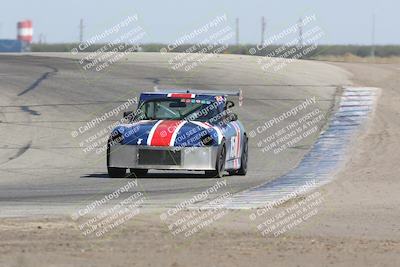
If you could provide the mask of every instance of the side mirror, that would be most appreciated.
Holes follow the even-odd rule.
[[[128,118],[133,116],[133,111],[127,111],[123,113],[123,118]]]
[[[135,117],[135,113],[132,111],[127,111],[123,113],[123,119],[125,120],[129,123],[134,121]]]
[[[232,101],[227,101],[225,108],[225,109],[229,109],[235,106],[234,102]]]

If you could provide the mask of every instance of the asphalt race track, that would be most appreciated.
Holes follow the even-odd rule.
[[[0,216],[55,215],[67,215],[72,213],[75,209],[107,194],[126,184],[131,179],[111,179],[107,174],[104,152],[82,151],[87,145],[84,140],[121,118],[122,113],[103,122],[84,134],[72,138],[71,132],[97,117],[124,103],[128,98],[137,97],[141,91],[157,88],[190,88],[214,90],[243,90],[244,100],[242,107],[236,107],[237,113],[248,131],[255,129],[269,119],[291,109],[311,97],[316,96],[316,104],[307,111],[318,108],[329,116],[334,108],[341,86],[348,84],[346,72],[340,68],[320,62],[298,61],[289,64],[281,70],[264,72],[257,62],[257,57],[219,55],[190,71],[174,71],[167,60],[174,54],[136,53],[101,71],[84,70],[78,61],[81,55],[73,56],[66,54],[0,55]],[[277,154],[270,151],[263,153],[256,144],[276,129],[268,130],[250,139],[249,172],[247,176],[224,176],[229,186],[218,193],[228,190],[233,193],[254,187],[286,173],[295,167],[316,139],[319,133],[306,138],[294,147]],[[216,179],[203,178],[201,173],[186,172],[178,174],[152,171],[146,178],[138,179],[140,190],[145,192],[147,197],[146,208],[157,208],[170,206],[210,187],[215,184]],[[319,124],[320,130],[325,126],[323,122]],[[288,125],[292,117],[283,123]]]

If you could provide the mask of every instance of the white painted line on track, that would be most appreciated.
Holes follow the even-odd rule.
[[[312,148],[297,167],[288,173],[274,180],[261,185],[233,195],[229,200],[218,204],[210,203],[199,203],[194,205],[194,208],[202,208],[207,209],[216,208],[239,209],[251,209],[258,208],[276,203],[282,203],[282,199],[289,200],[291,196],[312,184],[311,190],[330,182],[333,178],[333,174],[339,165],[345,161],[349,143],[355,136],[367,119],[373,113],[379,93],[380,88],[362,87],[346,87],[343,91],[338,110],[330,119],[329,125],[326,131],[322,132]]]

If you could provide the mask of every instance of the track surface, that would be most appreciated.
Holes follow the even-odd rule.
[[[96,199],[101,198],[127,183],[130,179],[112,179],[107,176],[105,165],[105,154],[84,153],[79,143],[121,117],[121,114],[91,130],[89,135],[72,137],[71,132],[96,117],[114,108],[144,90],[153,90],[154,85],[160,88],[188,88],[222,90],[242,89],[244,93],[244,106],[236,109],[240,119],[248,130],[254,129],[269,119],[291,109],[309,97],[316,96],[317,102],[315,106],[329,114],[333,109],[338,87],[348,83],[347,73],[339,68],[319,62],[298,61],[277,72],[263,72],[254,57],[220,55],[189,72],[173,71],[168,63],[171,54],[164,55],[148,53],[136,53],[101,72],[83,70],[79,63],[68,54],[14,55],[0,55],[0,216],[15,216],[68,214]],[[278,154],[261,152],[256,143],[278,129],[271,130],[250,140],[249,174],[245,177],[225,176],[229,186],[225,190],[235,193],[261,184],[287,172],[294,167],[309,149],[318,134],[306,138],[297,146]],[[152,172],[149,176],[138,180],[140,186],[138,190],[145,191],[148,198],[147,207],[165,207],[191,197],[215,184],[216,180],[203,178],[200,174],[186,173],[179,174]],[[283,125],[291,122],[289,118]]]

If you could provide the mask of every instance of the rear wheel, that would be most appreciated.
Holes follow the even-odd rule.
[[[148,172],[148,170],[146,169],[135,169],[131,168],[130,171],[130,176],[132,177],[136,177],[136,178],[145,176]]]
[[[248,156],[248,139],[246,136],[244,140],[242,155],[241,156],[241,166],[239,170],[237,170],[237,174],[243,176],[247,174]]]
[[[208,177],[215,178],[220,178],[222,177],[225,170],[225,166],[226,154],[225,144],[223,143],[220,148],[217,157],[215,170],[205,171],[205,175]]]

